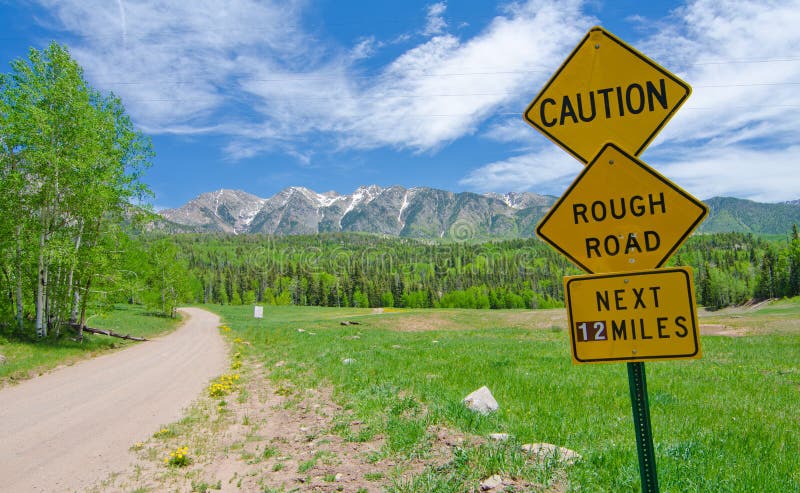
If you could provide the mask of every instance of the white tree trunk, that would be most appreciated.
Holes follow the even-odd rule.
[[[22,332],[24,328],[23,321],[23,313],[24,309],[22,283],[23,281],[22,274],[22,266],[21,243],[20,237],[21,235],[21,227],[19,224],[16,229],[16,289],[16,321],[19,332]]]
[[[75,251],[76,259],[70,267],[68,278],[68,293],[66,299],[74,298],[69,321],[72,325],[77,322],[80,300],[80,296],[77,289],[73,286],[74,278],[75,262],[77,262],[77,256],[81,243],[83,228],[83,224],[81,221],[81,226],[75,242]]]
[[[79,310],[81,302],[81,297],[78,289],[75,289],[73,293],[73,304],[70,317],[70,324],[74,324],[78,322],[78,318]]]
[[[35,327],[37,336],[42,337],[47,336],[47,330],[45,322],[44,324],[45,294],[47,283],[47,269],[45,263],[45,253],[44,249],[45,243],[45,234],[43,231],[40,235],[38,263],[37,285],[36,306],[35,308],[36,312]]]

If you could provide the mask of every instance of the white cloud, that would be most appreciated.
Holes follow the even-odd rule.
[[[692,149],[679,156],[672,162],[655,164],[661,173],[697,197],[705,199],[717,196],[732,196],[765,202],[776,202],[800,199],[800,175],[797,171],[800,145],[796,145],[768,150],[751,148],[739,145],[732,146]]]
[[[553,3],[536,1],[516,8],[492,20],[482,33],[471,39],[463,40],[449,34],[435,36],[403,53],[382,69],[375,78],[354,77],[351,67],[334,58],[303,74],[278,71],[271,67],[258,68],[258,60],[248,60],[247,64],[254,67],[252,79],[242,81],[242,91],[255,96],[258,109],[266,120],[286,136],[299,136],[314,131],[328,134],[339,148],[371,148],[387,146],[423,151],[434,150],[451,141],[474,132],[482,121],[503,105],[542,83],[547,73],[536,71],[542,67],[556,66],[571,44],[580,38],[580,28],[569,27],[576,18],[590,24],[578,11],[579,3]]]
[[[640,49],[680,75],[693,86],[693,95],[666,128],[654,145],[678,142],[706,142],[723,144],[767,138],[785,142],[794,141],[800,122],[800,91],[800,67],[796,55],[800,49],[800,0],[764,1],[757,2],[737,0],[699,0],[676,11],[673,23],[642,43]]]
[[[517,143],[525,145],[531,145],[536,141],[540,140],[540,135],[529,125],[524,122],[522,116],[522,111],[520,111],[518,116],[505,119],[501,121],[492,123],[483,134],[484,137],[500,142],[509,143]]]
[[[580,1],[561,2],[540,0],[511,4],[476,36],[466,40],[444,32],[445,2],[428,6],[427,28],[432,37],[404,52],[370,77],[355,65],[358,60],[371,56],[382,43],[374,38],[362,38],[352,48],[328,46],[301,28],[303,2],[257,2],[250,0],[179,2],[164,3],[153,0],[132,3],[73,0],[42,0],[64,28],[80,36],[71,49],[94,84],[119,94],[139,125],[153,133],[203,133],[214,129],[233,138],[229,149],[238,157],[249,157],[262,150],[307,145],[340,148],[371,148],[388,146],[427,152],[477,130],[479,124],[504,104],[540,85],[546,76],[541,67],[554,67],[592,21],[580,13]]]
[[[352,49],[350,58],[354,61],[372,57],[383,44],[377,41],[374,36],[370,36],[359,41]]]
[[[692,147],[657,153],[647,162],[679,186],[698,198],[706,199],[718,196],[731,196],[764,202],[778,202],[800,199],[800,175],[797,171],[800,152],[800,144],[772,149],[755,149],[738,144],[724,146]],[[458,183],[479,191],[494,191],[499,192],[528,190],[556,195],[560,195],[582,170],[582,164],[554,145],[548,145],[542,150],[528,152],[485,165],[472,171]]]
[[[238,59],[244,53],[265,55],[263,63],[284,66],[294,66],[298,55],[304,52],[309,37],[297,29],[299,10],[296,2],[260,2],[241,0],[220,3],[212,0],[164,3],[156,1],[111,3],[100,0],[41,0],[64,28],[80,36],[77,42],[71,44],[71,51],[85,69],[91,81],[106,90],[110,89],[122,97],[126,107],[139,123],[154,132],[169,132],[181,126],[208,127],[222,106],[237,102],[238,96],[232,89],[235,78],[247,75],[248,67],[239,66]]]
[[[446,2],[438,2],[428,6],[427,17],[427,22],[423,32],[424,35],[428,36],[440,34],[444,31],[447,26],[447,24],[444,19],[443,15],[446,10]]]
[[[482,191],[505,192],[511,190],[517,191],[534,190],[538,193],[560,195],[581,171],[584,166],[559,148],[548,146],[542,151],[523,154],[504,160],[491,163],[471,172],[458,183]]]
[[[571,158],[527,127],[519,117],[497,120],[506,113],[519,113],[595,21],[583,12],[581,1],[532,0],[507,4],[474,36],[468,39],[447,31],[445,2],[429,4],[425,25],[409,32],[425,32],[427,37],[381,67],[364,68],[363,59],[374,62],[377,49],[400,41],[361,37],[351,46],[333,46],[302,28],[306,1],[200,0],[193,2],[70,0],[41,0],[62,28],[79,36],[70,48],[95,86],[118,93],[138,124],[149,133],[228,135],[227,152],[232,159],[246,158],[277,149],[297,157],[304,165],[319,150],[389,147],[432,153],[451,141],[483,131],[483,135],[498,142],[523,144],[519,155],[472,170],[460,183],[481,190],[535,189],[552,193],[577,173]],[[789,170],[796,160],[797,130],[800,126],[800,66],[796,54],[800,49],[800,0],[762,1],[726,0],[697,0],[653,23],[657,31],[643,40],[631,40],[636,47],[692,84],[693,95],[642,157],[677,174],[672,178],[704,198],[716,194],[775,200],[797,197],[798,186]],[[416,39],[404,35],[403,44]],[[481,128],[491,118],[489,129]]]
[[[800,50],[800,1],[699,0],[677,9],[667,21],[657,23],[658,31],[645,40],[633,43],[638,49],[680,76],[693,86],[693,94],[642,156],[645,160],[659,169],[681,186],[701,198],[723,195],[773,202],[799,198],[800,188],[797,130],[800,126],[800,65],[796,55]],[[564,168],[562,164],[528,153],[473,170],[463,182],[480,189],[495,190],[499,183],[513,186],[516,177],[520,185],[529,188],[551,187],[552,176],[558,176]],[[489,129],[486,135],[502,142],[522,142],[525,136],[513,125],[502,123]]]
[[[676,22],[644,43],[641,49],[658,60],[681,71],[681,76],[693,86],[693,95],[644,155],[645,159],[664,162],[663,170],[680,185],[701,198],[723,195],[773,202],[800,198],[800,187],[797,130],[800,126],[800,67],[796,55],[800,49],[800,0],[751,2],[736,0],[699,0],[675,12]]]
[[[437,36],[403,54],[387,66],[375,83],[361,88],[353,107],[357,114],[346,119],[341,131],[343,146],[370,147],[389,145],[422,151],[431,149],[476,131],[479,124],[501,107],[542,84],[546,77],[543,67],[556,67],[561,58],[568,53],[570,45],[580,39],[584,26],[588,27],[592,21],[580,13],[578,2],[549,2],[533,1],[509,10],[506,15],[495,17],[481,33],[472,39],[462,40],[450,34]]]

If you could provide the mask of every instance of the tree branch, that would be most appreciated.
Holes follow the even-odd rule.
[[[74,323],[69,325],[71,327],[80,333],[81,327],[83,331],[88,332],[95,334],[100,334],[123,339],[137,341],[149,341],[146,338],[119,334],[112,331],[111,330],[99,329],[83,326],[82,328],[80,324]]]

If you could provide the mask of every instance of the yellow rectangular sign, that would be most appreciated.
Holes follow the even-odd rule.
[[[588,163],[608,140],[615,142],[628,152],[638,156],[690,95],[691,89],[689,85],[601,27],[593,27],[524,112],[524,119],[530,124],[583,163]]]
[[[564,277],[572,359],[574,364],[684,359],[696,359],[701,357],[701,352],[692,271],[687,267],[609,274]]]

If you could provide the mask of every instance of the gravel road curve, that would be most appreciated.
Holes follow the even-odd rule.
[[[201,394],[211,378],[224,372],[227,365],[227,350],[217,328],[220,322],[217,316],[201,309],[188,308],[180,310],[189,319],[170,335],[132,346],[124,350],[83,361],[8,388],[0,390],[0,492],[56,492],[81,491],[113,472],[122,470],[133,462],[132,445],[149,437],[163,425],[179,419],[184,409]]]

